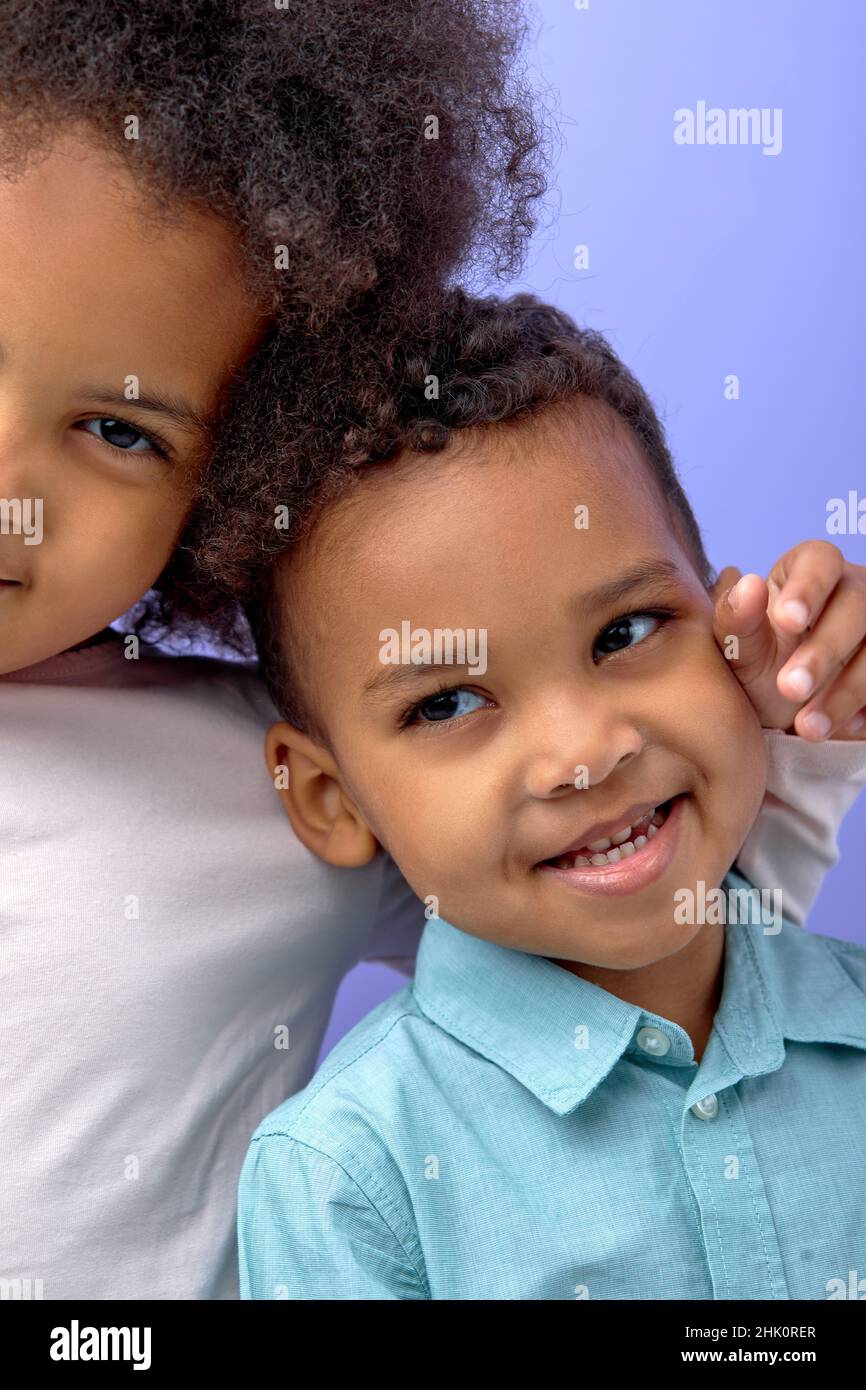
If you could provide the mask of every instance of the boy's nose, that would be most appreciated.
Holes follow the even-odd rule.
[[[529,794],[535,799],[551,799],[604,782],[613,772],[620,770],[638,757],[645,741],[636,721],[627,715],[601,712],[591,717],[574,712],[573,706],[565,722],[546,722],[536,733],[533,752],[529,760],[526,782]]]
[[[35,496],[36,471],[26,449],[12,439],[5,440],[0,426],[0,498],[23,500]]]
[[[30,497],[34,495],[37,473],[35,458],[37,444],[32,432],[16,412],[5,408],[0,398],[0,496],[8,499]]]

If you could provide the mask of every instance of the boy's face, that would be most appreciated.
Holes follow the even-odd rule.
[[[215,217],[189,214],[175,227],[157,232],[138,216],[135,183],[120,165],[82,135],[65,134],[47,157],[14,181],[0,180],[0,673],[24,667],[81,642],[121,614],[160,576],[184,524],[205,452],[206,434],[199,421],[213,411],[230,370],[243,362],[263,328],[237,277],[240,259],[229,228]],[[191,420],[165,412],[149,396],[188,410]],[[156,452],[162,438],[166,457]]]
[[[701,928],[673,923],[676,889],[718,886],[749,830],[765,791],[765,753],[759,722],[712,636],[712,604],[658,495],[638,446],[617,419],[615,438],[584,433],[571,418],[548,414],[532,426],[480,432],[458,452],[380,471],[363,482],[348,508],[332,508],[284,589],[285,602],[304,615],[304,689],[329,740],[344,790],[421,899],[434,895],[437,914],[474,935],[549,957],[613,968],[639,968],[683,948]],[[486,670],[382,663],[384,629],[486,631]],[[633,849],[610,856],[602,845],[630,827]],[[651,831],[645,818],[673,799],[664,824]],[[570,848],[588,862],[559,860]]]

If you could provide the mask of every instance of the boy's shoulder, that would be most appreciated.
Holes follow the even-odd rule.
[[[435,1097],[448,1087],[453,1104],[460,1104],[460,1090],[471,1090],[470,1073],[481,1060],[463,1043],[430,1019],[417,1004],[413,984],[407,984],[368,1013],[337,1043],[306,1086],[279,1105],[261,1121],[251,1137],[250,1147],[281,1140],[313,1149],[353,1169],[365,1154],[385,1164],[389,1155],[398,1168],[401,1156],[423,1129]]]
[[[812,941],[822,943],[825,950],[846,972],[866,997],[866,946],[849,940],[819,933],[806,933],[803,928],[791,927],[793,932],[801,931]]]
[[[802,980],[810,959],[814,962],[818,958],[828,959],[842,968],[866,997],[866,945],[844,938],[812,931],[792,921],[783,912],[780,934],[786,949],[784,955],[789,962],[789,969]],[[725,876],[725,884],[731,888],[744,889],[758,901],[761,897],[762,890],[756,888],[742,873],[733,869]],[[756,905],[752,921],[760,921],[761,908]],[[762,891],[769,896],[768,890]]]
[[[343,1296],[382,1297],[381,1287],[400,1290],[392,1296],[429,1299],[421,1241],[407,1175],[429,1149],[429,1117],[435,1106],[431,1095],[443,1082],[436,1044],[459,1045],[421,1012],[409,984],[372,1010],[336,1044],[307,1086],[270,1112],[252,1134],[239,1178],[238,1207],[242,1297],[272,1297],[271,1286],[298,1298],[331,1297],[337,1277],[360,1280],[357,1294]],[[355,1245],[365,1253],[357,1266],[346,1255]],[[364,1261],[382,1274],[364,1279]]]

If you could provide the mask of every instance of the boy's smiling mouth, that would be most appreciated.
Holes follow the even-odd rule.
[[[627,809],[616,823],[610,821],[590,827],[581,843],[574,843],[556,855],[535,865],[536,869],[554,875],[572,886],[592,893],[607,894],[631,893],[651,883],[663,873],[670,863],[677,849],[683,804],[687,794],[681,793],[661,803],[642,803]]]

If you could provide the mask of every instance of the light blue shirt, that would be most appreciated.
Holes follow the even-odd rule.
[[[866,948],[783,923],[778,931],[727,922],[723,996],[700,1065],[685,1031],[542,958],[475,938],[434,917],[422,935],[414,982],[376,1008],[339,1042],[308,1086],[271,1113],[255,1130],[240,1179],[238,1226],[243,1299],[717,1299],[820,1300],[866,1296]],[[733,872],[723,886],[749,887]]]

